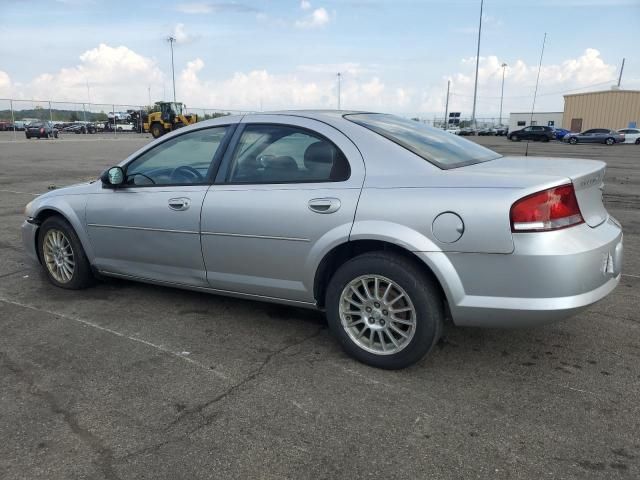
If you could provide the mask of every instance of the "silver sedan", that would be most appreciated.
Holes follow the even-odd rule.
[[[622,261],[622,229],[603,207],[602,193],[605,164],[599,161],[524,157],[504,157],[473,142],[393,115],[334,111],[295,111],[223,117],[181,129],[150,143],[101,175],[98,180],[49,192],[28,203],[22,231],[26,252],[41,264],[53,285],[76,290],[91,285],[97,274],[220,294],[326,310],[329,326],[347,353],[363,362],[382,368],[403,368],[421,359],[439,339],[446,319],[459,326],[512,327],[539,324],[568,317],[608,295],[619,283]]]

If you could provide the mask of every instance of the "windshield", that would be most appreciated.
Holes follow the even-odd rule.
[[[343,117],[377,133],[407,149],[433,164],[443,169],[455,168],[500,158],[499,154],[468,140],[464,139],[445,131],[426,126],[422,123],[387,114],[365,113],[361,114],[348,114]]]

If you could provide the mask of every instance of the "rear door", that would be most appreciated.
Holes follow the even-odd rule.
[[[253,115],[243,120],[226,155],[216,181],[207,194],[203,205],[201,225],[202,247],[209,286],[215,289],[303,302],[314,302],[313,287],[315,270],[320,260],[330,249],[348,239],[364,179],[364,164],[359,151],[347,137],[329,125],[307,118],[283,115]]]

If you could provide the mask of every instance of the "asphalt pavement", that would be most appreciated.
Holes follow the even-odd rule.
[[[24,206],[37,192],[94,177],[151,139],[129,134],[113,138],[65,134],[58,140],[12,141],[5,131],[0,138],[0,479],[175,479],[180,478],[297,479],[388,478],[411,479],[542,479],[639,479],[640,473],[640,145],[572,146],[554,142],[529,144],[528,155],[600,158],[608,163],[604,198],[608,209],[625,227],[625,274],[614,293],[575,318],[532,329],[502,330],[449,327],[433,352],[416,366],[400,371],[380,371],[346,357],[328,331],[322,313],[111,279],[85,291],[64,291],[49,284],[39,269],[28,262],[19,239]],[[525,142],[513,143],[500,136],[473,139],[505,154],[524,154]]]

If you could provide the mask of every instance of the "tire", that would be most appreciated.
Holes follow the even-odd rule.
[[[90,265],[78,236],[69,223],[60,216],[52,216],[45,220],[39,229],[37,244],[39,257],[46,275],[51,283],[58,287],[75,290],[86,288],[94,284],[95,280],[92,273]],[[73,263],[73,267],[57,266],[69,260]],[[71,269],[70,273],[67,268]]]
[[[640,145],[640,138],[639,138],[635,140],[635,145]]]
[[[548,142],[550,141],[549,137],[545,137],[547,136],[543,137],[542,136],[542,141],[544,142]]]
[[[158,138],[164,134],[164,128],[161,124],[157,123],[153,123],[151,127],[151,133],[153,137],[154,138]]]
[[[372,252],[355,257],[341,266],[330,280],[326,295],[326,308],[329,327],[347,353],[354,358],[373,367],[388,369],[398,369],[407,367],[417,362],[429,352],[441,336],[444,320],[443,299],[437,284],[413,262],[400,255],[384,252]],[[361,303],[369,306],[360,309],[345,298],[368,300]],[[390,311],[393,306],[397,310],[407,309],[409,311],[397,312],[402,318],[393,315]],[[364,289],[364,284],[368,285],[369,297]],[[375,294],[376,277],[378,282],[378,290]],[[354,284],[358,295],[351,288]],[[349,321],[353,322],[352,326],[345,325]],[[365,317],[369,311],[371,316]]]
[[[512,135],[510,138],[511,141],[520,141],[520,140],[518,136],[519,135]]]
[[[568,140],[568,144],[569,143],[573,145],[577,144],[578,143],[578,139],[576,137],[572,137]]]
[[[609,146],[615,144],[615,139],[611,137],[608,137],[605,141],[604,143]]]

